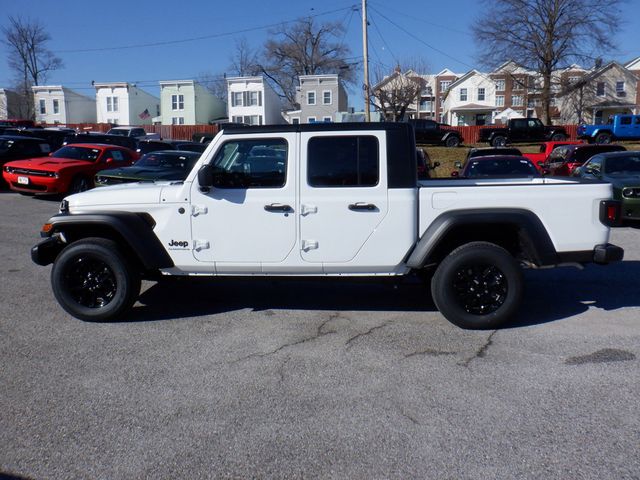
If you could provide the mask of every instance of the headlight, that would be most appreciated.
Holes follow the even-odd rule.
[[[99,177],[95,177],[95,182],[98,183],[106,183],[107,181],[108,180],[104,177],[98,176]]]

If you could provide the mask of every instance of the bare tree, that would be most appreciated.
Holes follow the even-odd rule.
[[[329,22],[316,25],[312,17],[298,20],[295,24],[285,24],[270,32],[271,37],[267,40],[264,50],[264,61],[260,66],[261,73],[265,75],[275,88],[278,93],[293,107],[296,103],[296,87],[299,76],[329,73],[339,74],[344,81],[351,82],[355,79],[356,71],[351,68],[352,64],[347,61],[351,50],[341,41],[345,29],[341,23]]]
[[[3,42],[9,50],[8,61],[9,66],[16,75],[19,89],[26,99],[31,99],[31,86],[38,85],[46,80],[50,72],[62,67],[62,60],[45,47],[51,38],[42,24],[34,20],[10,16],[8,26],[2,28]],[[32,101],[28,101],[29,108],[28,117],[33,117]]]
[[[403,62],[405,72],[399,64],[391,74],[385,71],[379,66],[374,69],[374,85],[371,90],[371,105],[382,114],[385,121],[399,121],[404,119],[409,109],[413,106],[417,107],[421,92],[426,88],[426,80],[418,73],[427,71],[425,62],[417,60]]]
[[[196,79],[209,93],[226,102],[227,100],[227,94],[226,75],[223,73],[216,74],[204,71],[200,73]]]
[[[482,46],[481,51],[484,63],[492,67],[510,58],[525,68],[535,72],[541,77],[540,98],[543,112],[542,121],[550,124],[551,116],[550,106],[552,93],[552,73],[562,66],[575,62],[591,60],[594,52],[610,50],[613,45],[613,36],[620,24],[620,7],[622,0],[607,0],[606,6],[599,0],[492,0],[484,4],[482,17],[478,18],[473,28],[477,44]]]
[[[241,76],[254,76],[261,73],[261,69],[257,51],[250,46],[245,38],[235,40],[235,49],[234,54],[230,57],[231,62],[229,69],[232,75]]]

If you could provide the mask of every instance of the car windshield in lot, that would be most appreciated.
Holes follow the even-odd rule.
[[[485,158],[481,160],[471,160],[467,174],[468,177],[518,176],[538,176],[539,174],[534,165],[528,160],[516,157],[510,158],[494,158],[496,159]]]
[[[618,157],[614,157],[606,159],[605,168],[605,173],[609,175],[640,175],[640,155],[628,155],[630,156]]]
[[[66,146],[54,152],[51,156],[55,158],[78,160],[82,160],[86,161],[95,162],[100,155],[101,151],[98,149],[85,147],[73,146]]]
[[[177,154],[173,152],[160,153],[156,152],[152,152],[144,155],[142,158],[135,163],[135,167],[173,168],[177,168],[185,170],[191,169],[196,160],[201,156],[196,153],[181,153]]]

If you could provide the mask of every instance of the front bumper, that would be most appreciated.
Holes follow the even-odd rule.
[[[624,256],[624,250],[620,247],[610,244],[605,244],[603,245],[597,245],[594,250],[593,255],[593,262],[597,264],[607,264],[613,262],[622,261]]]
[[[56,233],[52,236],[47,238],[33,247],[31,249],[31,257],[33,262],[39,265],[44,266],[51,264],[55,259],[65,245],[61,238]]]

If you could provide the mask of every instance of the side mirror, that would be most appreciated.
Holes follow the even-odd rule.
[[[442,164],[439,162],[435,162],[432,164],[432,168],[434,169],[440,166]]]
[[[454,167],[460,169],[462,168],[462,163],[458,161],[454,163]]]
[[[210,164],[204,164],[198,172],[198,180],[199,186],[202,191],[206,191],[212,188],[214,183],[214,167]]]

